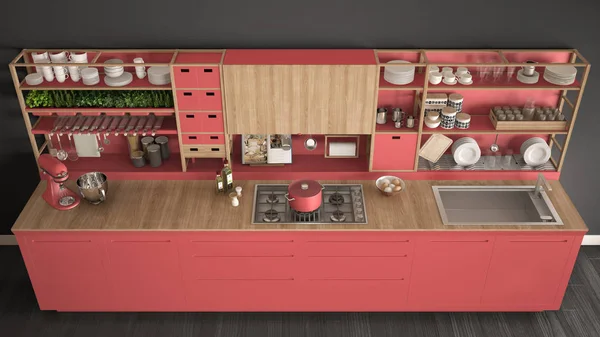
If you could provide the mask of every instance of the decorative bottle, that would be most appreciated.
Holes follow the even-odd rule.
[[[224,185],[222,176],[221,176],[219,171],[216,171],[216,176],[215,180],[216,186],[216,192],[219,193],[224,193]]]
[[[230,167],[227,159],[225,159],[224,162],[224,166],[222,170],[221,171],[221,176],[223,180],[224,186],[224,191],[227,192],[231,191],[233,188],[233,180],[232,171]]]

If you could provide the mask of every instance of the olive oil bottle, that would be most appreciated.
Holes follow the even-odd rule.
[[[219,193],[224,193],[224,186],[223,179],[219,171],[216,171],[216,176],[215,180],[216,186],[216,192]]]
[[[223,181],[224,187],[224,192],[226,193],[232,190],[233,188],[233,180],[232,171],[230,167],[227,159],[225,159],[224,162],[224,166],[221,171],[221,176]]]

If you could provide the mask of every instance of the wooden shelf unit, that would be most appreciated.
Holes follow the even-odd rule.
[[[397,149],[401,153],[418,153],[424,136],[439,133],[455,136],[464,135],[499,135],[520,137],[542,133],[546,135],[550,146],[557,147],[560,157],[552,159],[558,177],[562,169],[590,69],[588,61],[575,49],[522,50],[504,49],[457,50],[407,49],[372,50],[372,54],[360,51],[360,64],[373,66],[376,72],[373,91],[375,97],[371,114],[372,120],[363,122],[369,125],[366,132],[354,132],[367,137],[367,155],[354,162],[334,164],[323,163],[314,168],[304,164],[281,167],[248,167],[234,164],[240,158],[231,158],[234,136],[227,126],[227,90],[223,64],[262,65],[318,64],[325,58],[340,57],[339,66],[355,63],[339,50],[308,50],[308,57],[299,57],[298,50],[237,50],[229,52],[223,49],[213,50],[158,49],[150,50],[68,50],[72,52],[88,52],[89,62],[80,66],[103,67],[102,63],[111,58],[121,58],[126,71],[134,72],[134,67],[140,65],[131,62],[135,56],[145,58],[144,66],[168,66],[171,71],[171,85],[154,86],[134,76],[132,84],[122,87],[108,87],[102,83],[90,87],[67,80],[63,83],[53,82],[31,87],[23,82],[23,69],[30,73],[35,71],[35,66],[68,66],[69,64],[49,64],[31,63],[31,52],[58,51],[63,49],[24,49],[10,64],[11,73],[36,161],[42,151],[51,149],[53,145],[49,139],[39,148],[34,135],[48,131],[44,124],[32,126],[31,115],[46,117],[75,114],[94,115],[105,113],[111,115],[142,115],[152,112],[158,115],[173,116],[174,124],[164,129],[162,133],[177,137],[179,149],[184,149],[183,135],[191,132],[182,132],[182,119],[189,109],[178,107],[178,96],[185,92],[203,93],[219,91],[221,108],[215,111],[214,107],[194,109],[194,113],[221,113],[223,129],[215,132],[198,129],[197,134],[222,134],[225,140],[225,156],[237,171],[244,173],[244,177],[267,178],[274,176],[283,177],[306,173],[315,174],[319,171],[339,170],[347,177],[385,172],[404,172],[408,178],[421,176],[418,167],[419,157],[415,154],[413,166],[396,170],[377,170],[372,167],[377,148],[375,139],[376,135],[392,137],[396,135],[409,137],[408,148]],[[472,126],[466,130],[429,129],[424,124],[424,107],[420,104],[420,97],[426,96],[428,92],[455,92],[478,96],[480,92],[491,92],[504,97],[533,95],[542,102],[553,102],[557,107],[571,110],[568,129],[561,131],[495,130],[487,116],[490,107],[497,104],[491,103],[484,108],[479,106],[473,110],[464,110],[472,115]],[[38,89],[47,90],[173,90],[174,107],[170,109],[62,108],[29,108],[25,106],[25,92]],[[219,165],[219,158],[199,158],[192,164],[191,159],[185,157],[184,150],[172,154],[180,157],[181,165],[173,165],[165,168],[165,173],[178,172],[177,179],[203,178],[212,179],[210,171]],[[472,73],[475,82],[469,86],[459,84],[452,86],[443,84],[433,85],[429,84],[429,70],[435,66],[467,67]],[[395,129],[390,120],[385,126],[374,123],[376,110],[382,97],[389,107],[401,106],[408,114],[416,117],[414,129]],[[382,77],[387,61],[401,59],[412,62],[417,68],[414,82],[400,87],[387,82]],[[577,81],[571,85],[559,87],[543,80],[543,67],[557,63],[573,65],[578,68]],[[532,85],[522,84],[516,80],[516,71],[530,59],[537,61],[536,68],[540,75],[539,83]],[[484,68],[516,68],[511,80],[506,80],[506,72],[497,82],[489,81],[479,83],[478,71]],[[185,82],[176,78],[176,73],[182,76],[199,70],[214,74],[212,82]],[[461,176],[451,173],[438,175],[444,179],[472,176],[467,172]],[[135,179],[136,171],[127,172],[116,169],[123,177]],[[321,127],[321,134],[340,134],[332,130]],[[559,144],[556,135],[565,135],[563,142]],[[510,177],[510,172],[503,172],[498,177]],[[326,62],[322,65],[335,66],[339,63],[331,64]],[[435,172],[426,175],[435,178]],[[110,169],[111,164],[100,167]],[[273,175],[273,169],[281,174]],[[285,54],[288,59],[280,59]]]

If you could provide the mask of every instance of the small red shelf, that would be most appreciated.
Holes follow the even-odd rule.
[[[404,126],[401,128],[395,128],[394,123],[395,122],[389,121],[388,123],[384,124],[376,124],[376,133],[418,133],[418,126],[416,123],[414,128],[408,128]]]
[[[221,62],[222,54],[221,52],[202,53],[200,52],[186,52],[180,51],[177,56],[175,61],[175,65],[178,64],[218,64]]]
[[[147,77],[143,79],[140,79],[133,73],[133,79],[131,83],[125,86],[119,87],[110,87],[104,83],[104,75],[100,74],[100,81],[98,84],[91,86],[83,84],[82,80],[75,82],[69,79],[65,80],[63,83],[59,83],[56,79],[54,81],[50,82],[45,81],[39,85],[32,86],[22,82],[19,89],[26,90],[96,90],[100,89],[105,90],[172,90],[171,84],[163,85],[154,85],[149,83]]]
[[[488,115],[471,115],[471,123],[469,129],[459,129],[455,128],[451,129],[444,129],[440,127],[434,128],[430,128],[423,124],[423,134],[433,134],[437,133],[446,134],[473,134],[480,133],[503,134],[566,134],[567,130],[562,131],[526,130],[496,130],[493,125]]]
[[[174,108],[26,108],[26,110],[36,116],[52,116],[53,114],[70,116],[79,113],[83,115],[97,116],[103,113],[113,116],[125,115],[127,113],[134,115],[146,115],[153,113],[157,116],[169,116],[174,115]]]
[[[505,72],[496,83],[491,80],[486,80],[482,83],[477,73],[473,72],[473,84],[469,85],[463,85],[459,83],[453,85],[449,85],[442,83],[435,85],[429,83],[428,90],[431,91],[444,91],[475,90],[479,89],[484,90],[562,90],[580,90],[581,86],[580,81],[575,81],[573,84],[564,86],[557,85],[550,83],[543,79],[543,73],[540,73],[539,81],[535,84],[527,84],[520,82],[516,79],[516,71],[510,81],[508,81]]]
[[[339,172],[340,174],[352,172],[368,172],[369,168],[369,160],[368,156],[362,156],[358,158],[326,158],[321,155],[293,155],[292,160],[292,164],[280,165],[253,166],[242,164],[239,153],[232,154],[233,167],[233,171],[241,173],[269,173],[276,174],[281,173],[282,177],[289,173],[296,172]]]
[[[39,123],[36,123],[32,130],[32,134],[48,134],[52,129],[55,121],[57,117],[40,117]],[[177,133],[176,121],[175,118],[165,118],[161,129],[157,130],[156,135],[176,135]],[[91,133],[96,133],[95,131]],[[83,133],[86,134],[86,132]]]
[[[425,74],[421,73],[415,73],[415,77],[412,83],[404,85],[397,85],[387,82],[384,78],[384,74],[382,71],[380,75],[379,86],[379,90],[423,90],[424,86]]]

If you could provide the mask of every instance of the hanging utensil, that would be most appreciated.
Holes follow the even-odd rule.
[[[72,161],[76,161],[79,158],[76,150],[72,142],[72,134],[70,133],[68,133],[69,144],[70,146],[68,153],[68,159]]]
[[[63,149],[60,137],[57,133],[57,138],[59,146],[59,151],[58,149],[56,158],[62,161],[66,160],[68,157],[68,156],[67,152]]]
[[[98,146],[98,150],[99,152],[103,152],[104,150],[104,146],[103,148],[102,143],[100,139],[100,134],[98,133],[96,133],[97,140],[99,145]]]
[[[152,128],[151,136],[155,136],[156,132],[161,129],[164,120],[164,116],[158,116]]]
[[[147,119],[146,124],[145,124],[142,132],[142,136],[146,136],[147,132],[150,132],[155,121],[156,117],[152,112]]]
[[[499,145],[497,143],[498,139],[498,135],[497,133],[495,140],[493,144],[491,144],[490,149],[491,151],[495,153],[496,152],[499,150]]]
[[[129,122],[126,127],[124,132],[124,136],[127,136],[130,131],[134,129],[138,121],[138,117],[137,116],[133,116],[129,121]]]
[[[115,136],[118,136],[119,132],[120,132],[124,131],[127,126],[129,122],[129,118],[127,114],[126,116],[122,117],[120,122],[115,130]]]
[[[133,134],[133,136],[137,136],[137,135],[142,129],[146,123],[146,117],[140,117],[135,127]]]

